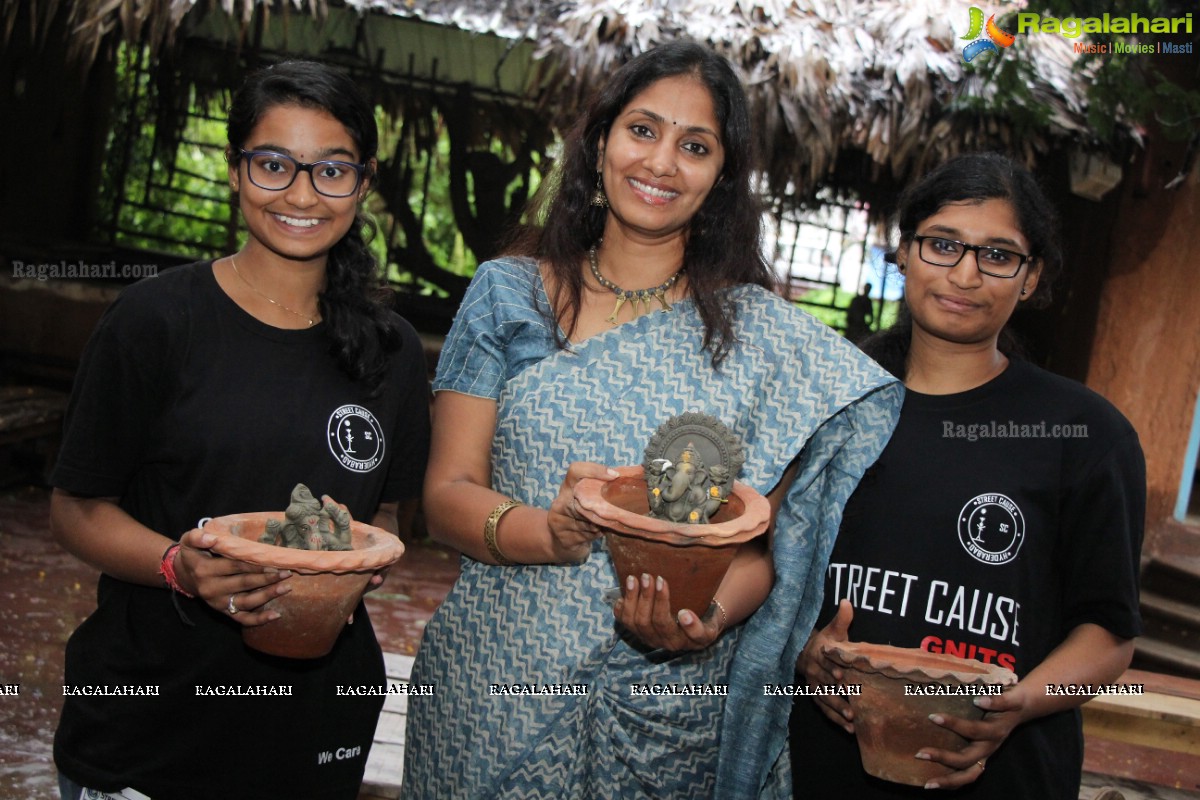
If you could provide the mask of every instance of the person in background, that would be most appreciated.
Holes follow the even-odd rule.
[[[904,798],[944,788],[963,798],[1077,800],[1082,765],[1081,696],[1047,691],[1049,686],[1113,683],[1128,666],[1139,631],[1138,568],[1146,499],[1145,467],[1137,433],[1110,403],[1086,388],[1016,358],[1005,326],[1020,303],[1042,304],[1061,261],[1054,210],[1029,171],[998,154],[970,154],[945,162],[907,190],[900,201],[897,264],[905,279],[905,306],[896,325],[864,342],[862,348],[906,383],[906,396],[896,432],[849,502],[826,576],[824,610],[797,667],[810,685],[831,685],[846,677],[822,652],[822,645],[849,639],[960,655],[1011,669],[1021,680],[1001,696],[978,697],[981,722],[939,713],[930,719],[969,740],[960,753],[922,747],[911,755],[950,766],[951,773],[920,788],[877,780],[864,773],[854,738],[855,718],[844,697],[797,700],[790,724],[795,798]]]
[[[419,491],[429,446],[428,385],[420,342],[411,326],[388,309],[376,262],[364,241],[361,205],[375,175],[377,135],[372,107],[348,77],[316,62],[285,62],[252,74],[235,96],[228,119],[228,178],[246,226],[246,242],[236,254],[175,269],[127,288],[107,311],[89,342],[77,375],[58,464],[52,476],[51,526],[65,549],[101,570],[97,607],[67,643],[65,685],[153,687],[157,696],[68,696],[54,742],[63,800],[108,797],[165,800],[261,800],[265,798],[356,799],[383,697],[337,697],[336,686],[384,684],[383,656],[362,602],[328,656],[310,661],[279,658],[251,651],[241,642],[243,626],[270,625],[280,614],[266,604],[291,590],[290,574],[211,555],[214,536],[196,528],[202,518],[284,508],[299,481],[345,505],[354,517],[397,533],[397,505]],[[252,696],[207,696],[200,689],[250,691]]]
[[[845,335],[850,341],[857,343],[871,334],[871,326],[874,319],[874,308],[870,295],[873,287],[871,283],[865,283],[861,293],[852,298],[847,308]]]

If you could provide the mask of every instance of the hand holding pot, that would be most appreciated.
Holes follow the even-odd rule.
[[[262,610],[265,604],[275,597],[288,593],[292,586],[285,581],[292,573],[213,555],[209,551],[217,540],[216,535],[194,528],[183,535],[175,564],[177,576],[183,588],[205,601],[208,605],[247,627],[258,626],[279,618],[279,612]]]
[[[837,613],[826,627],[813,633],[797,661],[797,672],[803,676],[810,687],[837,685],[844,681],[843,669],[824,655],[823,647],[832,643],[849,641],[848,630],[853,618],[853,608],[849,600],[843,599],[839,604]],[[814,699],[821,711],[831,720],[849,733],[854,734],[853,715],[849,702],[843,696],[817,694]]]
[[[672,615],[669,586],[663,578],[643,574],[640,580],[631,575],[626,580],[622,596],[614,606],[614,617],[641,642],[655,648],[675,652],[702,650],[711,645],[720,635],[723,628],[716,614],[709,613],[703,621],[692,610],[684,609]]]
[[[916,754],[917,758],[943,764],[957,771],[926,784],[925,788],[955,789],[978,780],[985,770],[987,759],[996,751],[1022,719],[1025,706],[1023,685],[1019,683],[997,696],[982,696],[975,698],[975,705],[986,710],[982,720],[969,720],[947,714],[935,714],[930,717],[931,721],[969,740],[970,744],[958,752],[924,747]]]
[[[575,504],[574,488],[582,478],[592,478],[603,481],[617,477],[617,472],[603,465],[590,462],[574,462],[569,466],[557,496],[550,506],[547,518],[551,549],[557,563],[586,561],[591,549],[591,542],[601,535],[602,530],[580,513]]]

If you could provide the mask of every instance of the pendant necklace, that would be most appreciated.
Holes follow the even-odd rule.
[[[603,277],[599,270],[596,247],[592,246],[588,252],[589,266],[594,277],[601,286],[613,292],[617,298],[612,314],[605,319],[612,324],[617,324],[617,314],[625,301],[631,301],[635,317],[637,316],[639,302],[643,305],[643,313],[650,312],[650,302],[653,298],[660,303],[662,312],[668,311],[672,308],[666,298],[666,292],[672,288],[685,270],[681,268],[659,286],[638,290],[625,290]]]
[[[316,321],[307,315],[296,311],[266,295],[246,279],[240,272],[237,266],[235,258],[231,254],[230,258],[231,264],[235,273],[251,290],[272,304],[293,315],[305,320],[308,324],[308,327],[312,327]]]

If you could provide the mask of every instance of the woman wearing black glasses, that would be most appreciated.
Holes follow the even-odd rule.
[[[64,800],[87,798],[356,798],[383,698],[346,695],[337,687],[385,684],[382,655],[362,603],[328,656],[313,661],[261,656],[242,645],[242,626],[269,625],[279,616],[265,604],[290,590],[289,574],[209,555],[213,537],[195,528],[204,517],[282,508],[298,481],[347,505],[353,516],[396,532],[398,503],[419,493],[428,449],[428,389],[422,349],[414,330],[386,307],[375,260],[364,242],[360,205],[374,175],[377,135],[372,108],[349,78],[320,64],[289,61],[254,74],[233,100],[228,123],[228,177],[247,227],[246,243],[235,255],[179,268],[128,288],[110,308],[92,337],[78,372],[51,504],[52,528],[66,549],[101,570],[97,608],[67,643],[65,706],[54,744]],[[130,687],[133,693],[97,692],[98,687]]]
[[[865,350],[906,383],[907,392],[899,423],[888,445],[849,501],[828,570],[822,615],[798,666],[811,685],[838,683],[844,676],[819,649],[829,641],[865,641],[942,652],[1000,665],[1016,672],[1021,681],[1000,697],[978,697],[982,722],[935,714],[934,721],[970,740],[961,753],[915,748],[911,757],[943,763],[952,771],[924,788],[960,789],[954,797],[1077,799],[1082,759],[1079,688],[1111,683],[1128,667],[1139,628],[1137,578],[1146,493],[1143,456],[1135,430],[1103,397],[1014,357],[1004,328],[1019,303],[1041,304],[1061,260],[1054,210],[1028,171],[995,153],[963,156],[936,169],[907,191],[901,201],[896,264],[905,277],[905,308],[896,326],[862,343]],[[790,725],[796,798],[896,798],[927,795],[927,791],[867,777],[859,762],[852,711],[842,697],[797,701]]]

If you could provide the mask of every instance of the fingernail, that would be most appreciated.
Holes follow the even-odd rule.
[[[692,614],[686,610],[681,610],[678,614],[678,619],[681,625],[688,625],[692,624],[693,620]]]
[[[649,589],[651,581],[651,578],[649,574],[643,573],[641,580],[642,588]]]
[[[285,583],[281,583],[276,585],[276,592],[277,596],[282,595],[288,593],[292,590],[292,585]]]
[[[201,539],[201,543],[205,545],[210,545],[216,542],[217,538],[215,534],[209,533],[202,533]]]
[[[929,714],[929,720],[938,725],[943,725],[945,721],[943,716],[938,714]]]
[[[984,696],[978,696],[973,699],[974,705],[981,708],[987,709],[991,707],[991,698]]]
[[[932,781],[925,784],[924,788],[930,790],[937,789],[941,786],[936,782]]]
[[[663,590],[664,582],[662,576],[657,576],[655,583],[656,591],[660,592]]]
[[[276,620],[282,617],[281,612],[272,611],[267,614],[269,620]]]
[[[914,757],[921,760],[930,760],[930,754],[923,752],[917,752]]]
[[[608,468],[606,471],[607,477],[614,478],[619,477],[619,473],[612,468]]]
[[[626,582],[626,589],[631,592],[635,590],[637,585],[636,578],[632,575],[628,575]]]
[[[281,579],[285,579],[290,577],[294,574],[289,570],[284,570],[278,573]]]

